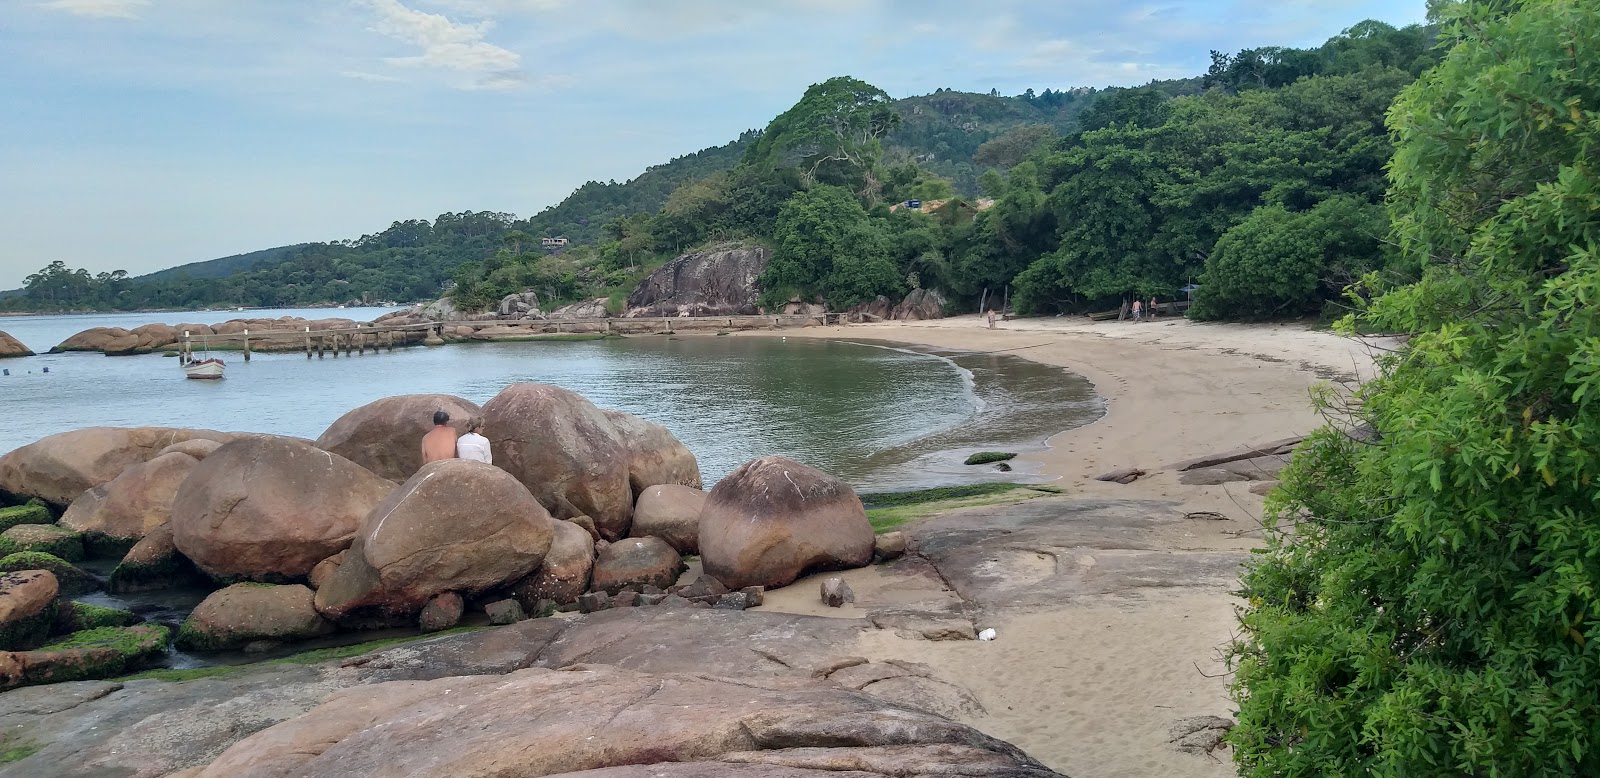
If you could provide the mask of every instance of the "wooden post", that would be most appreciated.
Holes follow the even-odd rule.
[[[317,357],[320,359],[325,358],[326,344],[326,334],[317,336],[316,343]]]
[[[394,341],[395,331],[391,329],[386,331],[386,344],[388,353],[392,353],[394,346]]]
[[[557,320],[556,325],[556,333],[559,334],[561,333],[561,324],[560,320]]]
[[[182,348],[180,350],[180,364],[187,364],[191,358],[192,349],[189,330],[183,333],[184,340]]]
[[[243,355],[244,361],[248,363],[251,359],[251,352],[249,338],[249,330],[245,329],[243,332]]]
[[[612,322],[610,318],[605,319],[605,334],[609,335],[612,334]]]
[[[309,325],[305,329],[305,354],[308,360],[312,357],[312,340]]]
[[[358,338],[358,354],[364,356],[365,352],[366,339],[365,335],[361,332],[358,325],[356,337]]]

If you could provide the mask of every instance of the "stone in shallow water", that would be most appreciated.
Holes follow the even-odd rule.
[[[834,577],[823,580],[821,586],[821,598],[823,603],[830,607],[836,608],[841,607],[848,602],[852,603],[856,600],[853,591],[842,578]]]

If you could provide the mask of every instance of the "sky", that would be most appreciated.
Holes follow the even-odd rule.
[[[944,88],[1007,94],[1084,86],[1127,86],[1204,73],[1211,51],[1266,46],[1313,46],[1368,17],[1399,25],[1423,21],[1426,0],[759,0],[0,0],[0,265],[0,289],[19,287],[26,275],[57,259],[95,273],[121,269],[137,275],[180,264],[288,244],[359,237],[400,220],[466,210],[534,214],[588,180],[628,180],[653,164],[734,139],[743,130],[760,127],[797,100],[807,86],[837,75],[854,75],[900,98]]]

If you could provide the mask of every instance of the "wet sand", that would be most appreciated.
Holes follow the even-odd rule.
[[[1167,465],[1196,456],[1307,433],[1321,424],[1309,400],[1312,385],[1363,380],[1373,375],[1373,345],[1296,325],[1199,324],[1181,320],[1137,324],[1061,318],[1013,321],[989,331],[976,316],[935,321],[784,330],[783,336],[889,341],[983,352],[1003,352],[1072,370],[1090,380],[1107,404],[1107,414],[1095,423],[1051,436],[1048,450],[1021,456],[1073,497],[1171,501],[1181,513],[1211,511],[1227,520],[1171,522],[1138,537],[1137,541],[1171,553],[1243,551],[1258,545],[1263,498],[1249,492],[1250,482],[1205,486],[1182,485]],[[1234,636],[1234,600],[1226,585],[1141,588],[1108,595],[1068,598],[1045,610],[991,611],[974,627],[995,627],[999,638],[993,642],[912,640],[891,630],[868,630],[856,648],[861,657],[918,662],[971,691],[985,709],[961,717],[988,733],[1015,743],[1053,768],[1076,778],[1130,778],[1155,775],[1218,778],[1235,774],[1225,748],[1207,756],[1178,752],[1167,740],[1172,721],[1198,715],[1232,716],[1221,650]],[[857,605],[836,610],[823,607],[816,596],[821,575],[769,594],[768,609],[859,619],[876,607],[950,608],[953,595],[933,579],[869,568],[843,574],[857,592]],[[1151,472],[1128,485],[1094,481],[1102,473],[1131,465]]]

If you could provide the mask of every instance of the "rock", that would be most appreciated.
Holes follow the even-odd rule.
[[[1264,481],[1275,480],[1288,463],[1288,457],[1274,455],[1233,461],[1217,466],[1220,469],[1235,473],[1253,481]]]
[[[602,297],[558,307],[548,314],[549,319],[601,319],[610,317],[609,306],[609,299]]]
[[[177,550],[170,524],[162,524],[152,530],[129,550],[112,572],[107,585],[108,590],[114,593],[125,593],[175,587],[201,577],[191,562]]]
[[[505,599],[489,603],[484,607],[492,625],[507,625],[516,623],[525,619],[526,615],[520,603],[513,599]]]
[[[52,634],[62,635],[105,627],[122,627],[131,626],[139,621],[139,617],[132,612],[62,599],[58,604],[56,619],[52,629]]]
[[[878,628],[894,630],[915,638],[933,641],[974,640],[977,636],[971,621],[962,617],[943,614],[912,611],[875,611],[869,615],[869,621]]]
[[[34,356],[34,352],[12,336],[0,330],[0,359],[26,357]]]
[[[345,550],[319,562],[308,575],[308,584],[313,590],[318,589],[336,573],[349,550]]]
[[[1213,715],[1184,718],[1176,721],[1169,726],[1168,735],[1169,741],[1177,750],[1200,756],[1207,755],[1221,746],[1227,734],[1236,724],[1231,720]]]
[[[591,774],[619,778],[702,778],[733,775],[784,778],[846,774],[855,776],[976,775],[1039,778],[1056,775],[1014,747],[944,717],[891,703],[867,693],[805,680],[755,679],[729,680],[683,675],[654,675],[601,666],[580,666],[564,672],[533,668],[506,675],[367,685],[340,691],[309,713],[250,736],[227,749],[200,774],[202,778],[256,778],[277,774],[303,777],[416,774],[420,764],[428,774],[462,776]]]
[[[918,288],[912,290],[892,312],[891,317],[897,320],[911,321],[941,319],[945,317],[946,302],[938,291]]]
[[[683,597],[692,599],[708,597],[715,598],[730,592],[729,589],[716,579],[706,574],[700,574],[694,581],[687,585],[673,588],[673,593]]]
[[[182,333],[172,325],[157,323],[138,326],[129,333],[139,338],[135,350],[142,353],[146,353],[179,343],[182,339]]]
[[[681,554],[692,555],[700,553],[698,539],[700,515],[706,500],[706,493],[701,490],[675,484],[663,484],[648,487],[641,492],[636,503],[633,520],[629,533],[630,537],[656,537],[665,541]]]
[[[553,525],[553,542],[539,569],[512,586],[512,593],[530,612],[537,612],[536,604],[543,599],[562,605],[573,603],[588,589],[595,559],[593,539],[584,529],[572,522],[556,521]]]
[[[59,589],[55,575],[43,569],[0,574],[0,650],[11,651],[39,646],[49,634],[56,618],[56,599]]]
[[[1219,468],[1210,468],[1187,471],[1179,477],[1179,484],[1209,486],[1250,480],[1247,476]]]
[[[203,460],[223,444],[219,441],[202,439],[195,439],[170,445],[157,453],[158,457],[174,453],[185,454],[197,460]]]
[[[743,591],[721,595],[713,605],[714,608],[730,610],[744,610],[752,606],[750,599]]]
[[[632,415],[612,410],[603,410],[622,438],[622,442],[629,452],[629,479],[634,498],[638,497],[649,487],[661,484],[675,484],[699,490],[702,485],[701,475],[696,458],[671,432],[661,426]]]
[[[873,556],[874,560],[880,562],[894,560],[904,555],[906,548],[906,538],[903,532],[894,531],[875,536]]]
[[[235,648],[257,640],[288,641],[317,637],[333,631],[333,626],[314,609],[312,590],[302,585],[269,585],[241,582],[212,593],[194,609],[179,629],[176,642],[184,649],[210,651]]]
[[[1112,482],[1126,485],[1145,475],[1145,471],[1135,467],[1124,467],[1096,476],[1094,480],[1105,482]]]
[[[303,580],[315,564],[349,546],[364,516],[393,490],[395,485],[342,457],[293,439],[250,435],[228,443],[199,463],[180,489],[173,504],[171,520],[176,548],[205,572],[218,579]]]
[[[47,506],[40,501],[36,500],[27,504],[0,508],[0,531],[24,524],[53,524],[55,520]]]
[[[200,460],[186,454],[174,452],[159,455],[149,461],[131,466],[110,482],[91,488],[76,499],[61,518],[61,525],[84,534],[91,547],[99,549],[119,548],[124,553],[153,529],[169,523],[173,502],[179,488]],[[220,446],[214,441],[190,441]]]
[[[48,571],[55,576],[59,589],[59,596],[76,596],[94,591],[100,587],[99,581],[91,574],[59,558],[45,553],[35,552],[12,553],[0,558],[0,573],[9,573],[40,570]]]
[[[113,480],[126,468],[152,459],[167,446],[195,438],[228,441],[232,435],[210,431],[153,427],[141,428],[93,427],[49,436],[0,457],[0,491],[41,499],[57,506],[67,506],[88,489]]]
[[[434,632],[452,628],[459,622],[464,610],[464,602],[461,596],[454,592],[445,592],[432,597],[423,608],[419,617],[419,627],[424,632]]]
[[[631,590],[625,590],[618,593],[611,598],[611,607],[617,608],[628,607],[635,607],[641,604],[642,600],[642,595],[635,591]]]
[[[591,539],[597,541],[601,540],[601,536],[591,517],[581,515],[565,520],[580,528],[590,535]]]
[[[50,353],[72,352],[76,351],[103,352],[109,343],[122,339],[128,338],[131,334],[128,330],[117,327],[95,327],[77,333],[56,346],[50,349]]]
[[[1265,496],[1278,487],[1280,481],[1274,480],[1257,482],[1248,488],[1253,495]]]
[[[700,547],[704,570],[730,588],[759,585],[771,588],[785,586],[810,570],[862,567],[872,561],[874,534],[857,493],[840,479],[783,457],[766,457],[744,464],[717,483],[708,496],[700,522]]]
[[[316,441],[317,447],[339,455],[386,479],[401,482],[411,477],[422,465],[420,445],[423,437],[433,427],[432,416],[441,409],[450,415],[450,425],[458,434],[465,433],[468,420],[482,412],[477,405],[459,397],[441,394],[418,394],[384,398],[352,410],[335,421]]]
[[[856,600],[853,591],[846,581],[838,577],[831,577],[824,580],[820,586],[822,602],[829,607],[838,608],[847,603],[852,603]]]
[[[539,313],[539,299],[537,293],[532,290],[526,290],[521,293],[509,294],[502,298],[496,309],[496,315],[502,318],[522,318]]]
[[[587,614],[605,610],[611,607],[610,596],[603,591],[587,592],[580,596],[577,601],[581,613]]]
[[[628,317],[747,315],[760,313],[756,301],[761,293],[759,278],[766,268],[770,258],[769,252],[763,247],[727,244],[704,251],[681,255],[655,271],[629,294],[626,303]]]
[[[517,480],[498,467],[469,460],[451,459],[428,464],[369,513],[337,572],[316,591],[316,609],[335,620],[359,620],[372,617],[382,621],[411,620],[432,597],[450,590],[468,597],[518,580],[539,567],[551,546],[555,529],[548,514]]]
[[[758,586],[749,586],[741,589],[740,593],[744,594],[749,607],[758,607],[764,604],[764,587]]]
[[[457,319],[458,310],[453,299],[449,297],[444,297],[429,304],[421,308],[420,315],[425,318],[435,321],[449,321]]]
[[[648,585],[664,588],[672,585],[684,568],[681,557],[669,544],[659,538],[648,537],[623,540],[610,544],[595,560],[590,587],[595,591],[604,591],[614,595],[624,587],[632,586],[636,588]]]
[[[603,412],[579,394],[554,386],[526,383],[509,385],[483,407],[483,412],[495,462],[522,482],[556,519],[590,516],[602,537],[612,540],[626,536],[632,513],[633,497],[629,476],[632,456],[617,428]]]
[[[874,299],[857,305],[845,311],[845,318],[852,323],[867,323],[891,319],[894,311],[894,303],[887,297],[880,295]]]
[[[1166,468],[1178,472],[1207,468],[1242,460],[1274,455],[1287,449],[1291,449],[1305,440],[1305,436],[1295,436],[1258,445],[1241,447],[1230,451],[1198,457],[1171,465]]]
[[[63,640],[32,651],[0,652],[0,689],[10,689],[22,686],[115,677],[137,668],[165,650],[170,632],[167,628],[154,625],[139,625],[130,627],[105,627],[74,633]]]
[[[82,536],[68,529],[54,525],[20,524],[0,533],[0,555],[31,552],[48,554],[70,562],[82,561],[85,556]]]

